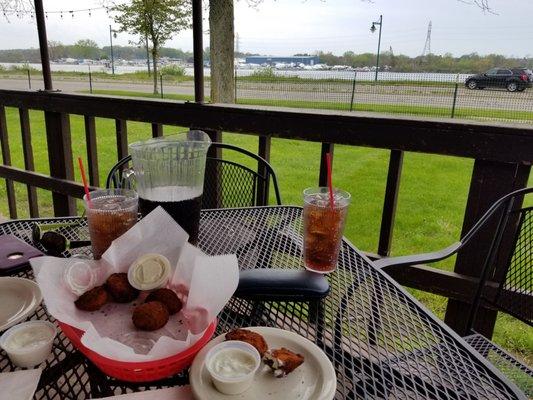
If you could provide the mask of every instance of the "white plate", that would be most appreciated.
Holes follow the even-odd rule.
[[[194,359],[189,376],[194,398],[198,400],[236,399],[243,400],[247,399],[254,400],[292,399],[305,400],[331,400],[335,396],[336,386],[336,375],[332,364],[323,351],[310,341],[292,332],[274,328],[262,327],[253,327],[248,329],[263,335],[270,349],[284,347],[304,356],[305,360],[303,364],[284,378],[275,378],[268,366],[259,369],[250,388],[246,391],[237,395],[224,395],[216,390],[205,367],[205,357],[210,348],[225,340],[224,335],[220,335],[203,348]]]
[[[42,300],[42,294],[36,282],[28,279],[12,277],[0,277],[0,332],[14,325],[28,317],[38,307]]]

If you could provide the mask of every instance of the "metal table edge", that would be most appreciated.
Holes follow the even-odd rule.
[[[382,270],[374,267],[373,262],[349,240],[343,235],[343,241],[353,250],[357,253],[390,283],[422,310],[431,321],[445,330],[457,343],[465,351],[471,355],[495,377],[504,384],[507,385],[508,389],[515,394],[518,399],[528,400],[524,393],[500,371],[482,356],[459,335],[449,327],[435,315],[424,305],[412,295],[391,277]],[[294,205],[269,205],[265,206],[245,207],[239,207],[219,209],[202,209],[201,212],[213,213],[215,212],[236,210],[257,209],[273,209],[277,208],[286,209],[303,209],[303,207]],[[50,217],[30,218],[13,220],[0,223],[0,227],[6,224],[18,222],[50,221],[54,219],[71,220],[85,218],[81,216],[65,216],[63,217]]]
[[[376,272],[380,273],[387,280],[391,283],[412,301],[415,305],[421,309],[432,322],[445,329],[450,335],[466,352],[470,354],[491,373],[495,377],[503,383],[507,385],[508,389],[516,395],[518,399],[528,400],[525,394],[508,378],[491,363],[470,345],[458,334],[441,320],[422,303],[411,294],[383,270],[375,267]],[[355,251],[374,268],[374,263],[361,251],[347,239],[343,236],[345,243]]]

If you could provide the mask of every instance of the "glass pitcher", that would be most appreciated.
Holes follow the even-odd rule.
[[[209,136],[204,131],[193,130],[174,135],[133,143],[129,145],[135,177],[136,188],[139,198],[139,211],[144,217],[158,206],[162,206],[172,217],[189,235],[189,242],[197,245],[198,239],[200,213],[202,201],[205,168],[207,151],[211,143]]]

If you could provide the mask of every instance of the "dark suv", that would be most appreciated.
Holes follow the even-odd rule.
[[[500,88],[505,88],[510,92],[523,91],[527,88],[532,88],[533,74],[531,70],[524,68],[514,68],[510,69],[502,68],[493,68],[483,74],[479,74],[468,77],[465,82],[465,86],[469,89],[483,89],[487,87]]]

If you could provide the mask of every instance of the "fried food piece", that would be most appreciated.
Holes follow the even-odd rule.
[[[304,362],[304,357],[291,351],[287,349],[282,347],[281,349],[268,350],[263,357],[263,361],[273,370],[275,376],[279,378],[283,377],[290,373],[298,367]]]
[[[169,319],[169,312],[163,303],[156,301],[151,301],[153,302],[144,303],[136,307],[133,312],[132,319],[133,323],[138,329],[148,331],[153,331],[161,328],[165,326]]]
[[[259,353],[262,358],[268,348],[268,346],[263,336],[255,332],[249,330],[243,329],[238,328],[231,331],[226,334],[225,337],[226,340],[237,340],[245,342],[255,347]]]
[[[107,292],[103,286],[99,286],[89,290],[83,294],[74,302],[76,307],[81,310],[86,311],[95,311],[99,309],[109,301],[109,296]]]
[[[129,282],[126,273],[115,273],[109,276],[105,284],[106,289],[111,296],[114,301],[120,303],[127,303],[132,301],[136,299],[139,294],[139,290],[135,289]]]
[[[182,303],[181,301],[173,290],[166,288],[162,288],[154,291],[149,294],[144,302],[158,301],[162,303],[166,306],[170,316],[178,312],[182,309]]]

